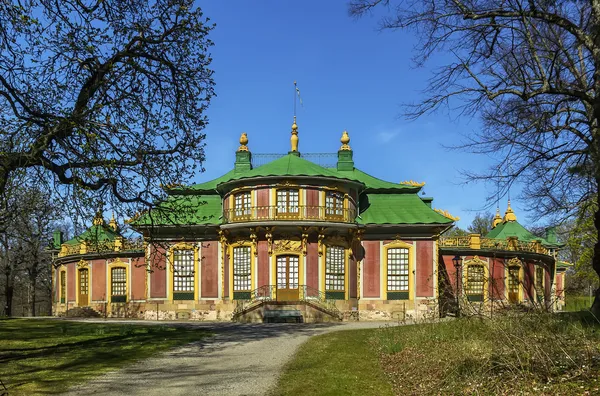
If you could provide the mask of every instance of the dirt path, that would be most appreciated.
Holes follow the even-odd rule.
[[[299,346],[313,335],[339,330],[381,327],[382,323],[363,322],[328,325],[294,324],[261,324],[207,323],[189,324],[199,328],[208,329],[216,333],[214,337],[179,348],[156,357],[144,360],[114,372],[109,373],[73,389],[66,395],[170,395],[263,395],[274,386],[283,366],[293,355]]]

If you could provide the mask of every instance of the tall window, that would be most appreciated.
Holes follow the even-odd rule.
[[[466,266],[466,284],[465,291],[468,297],[475,297],[475,296],[483,298],[484,291],[485,277],[484,265],[474,264],[470,264]]]
[[[508,294],[509,302],[514,303],[520,302],[519,301],[520,274],[520,266],[510,266],[508,269]]]
[[[343,247],[335,246],[328,246],[326,249],[325,283],[325,288],[328,295],[333,298],[345,299],[345,250]]]
[[[325,206],[326,216],[343,217],[343,209],[344,195],[340,193],[328,191],[326,194]]]
[[[405,248],[389,248],[387,251],[387,288],[388,292],[409,292],[409,249]]]
[[[66,299],[66,273],[65,271],[61,271],[60,274],[60,301],[61,303],[65,303]]]
[[[173,250],[173,284],[174,290],[173,299],[180,300],[194,300],[194,294],[195,273],[194,268],[194,250],[190,249],[184,250]]]
[[[233,288],[234,292],[247,291],[251,291],[251,249],[249,246],[233,247]]]
[[[126,302],[127,287],[126,286],[126,267],[116,267],[111,269],[111,302],[115,303],[118,302]]]
[[[243,192],[235,195],[234,198],[234,213],[235,217],[245,217],[251,214],[251,192]]]
[[[277,213],[280,214],[297,215],[299,212],[299,191],[296,189],[278,189],[277,192]]]

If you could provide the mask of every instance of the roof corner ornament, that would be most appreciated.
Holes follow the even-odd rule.
[[[238,152],[242,152],[243,151],[248,152],[249,150],[247,146],[248,142],[247,132],[243,132],[241,135],[239,140],[240,146],[238,149]]]
[[[340,148],[341,151],[349,151],[352,149],[351,148],[348,143],[350,142],[350,138],[347,131],[345,129],[342,134],[342,136],[340,140],[342,144],[342,145]]]
[[[500,211],[498,206],[496,212],[496,213],[493,219],[492,225],[492,229],[499,225],[501,222],[502,224],[502,218],[500,215]]]
[[[427,183],[423,182],[417,182],[411,179],[412,180],[400,182],[400,184],[409,185],[415,187],[422,187]]]
[[[449,219],[453,221],[457,221],[460,220],[460,217],[454,216],[452,215],[446,210],[439,209],[435,208],[434,211]]]
[[[504,216],[504,222],[515,221],[517,221],[517,218],[512,208],[511,207],[511,203],[509,198],[507,209]]]
[[[100,202],[99,205],[98,210],[95,215],[92,222],[93,225],[104,225],[103,210],[103,202]]]

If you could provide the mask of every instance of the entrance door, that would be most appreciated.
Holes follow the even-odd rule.
[[[299,262],[298,256],[288,255],[277,256],[277,301],[298,301],[299,297],[298,270]]]
[[[519,288],[521,287],[520,282],[520,267],[514,266],[508,268],[508,297],[509,303],[519,303]]]
[[[79,291],[78,306],[89,306],[89,270],[84,268],[85,269],[79,269],[78,273],[79,279]]]

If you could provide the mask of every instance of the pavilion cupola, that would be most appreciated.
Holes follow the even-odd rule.
[[[291,132],[291,151],[287,154],[297,155],[295,156],[300,156],[298,149],[299,138],[298,137],[298,127],[296,121],[296,116],[294,116],[293,125],[292,123]]]
[[[504,216],[504,222],[515,221],[517,221],[517,218],[512,208],[511,207],[511,203],[509,198],[507,209]]]
[[[240,146],[236,152],[236,159],[234,167],[234,173],[240,173],[248,171],[252,169],[251,160],[251,153],[247,147],[248,141],[247,133],[243,132],[240,137]]]
[[[109,222],[109,226],[113,231],[117,231],[118,227],[118,225],[115,218],[114,211],[112,214],[112,217]]]
[[[350,146],[349,147],[350,138],[347,131],[345,129],[342,134],[341,141],[342,145],[338,151],[338,155],[337,168],[338,171],[350,171],[354,170],[353,152]]]

